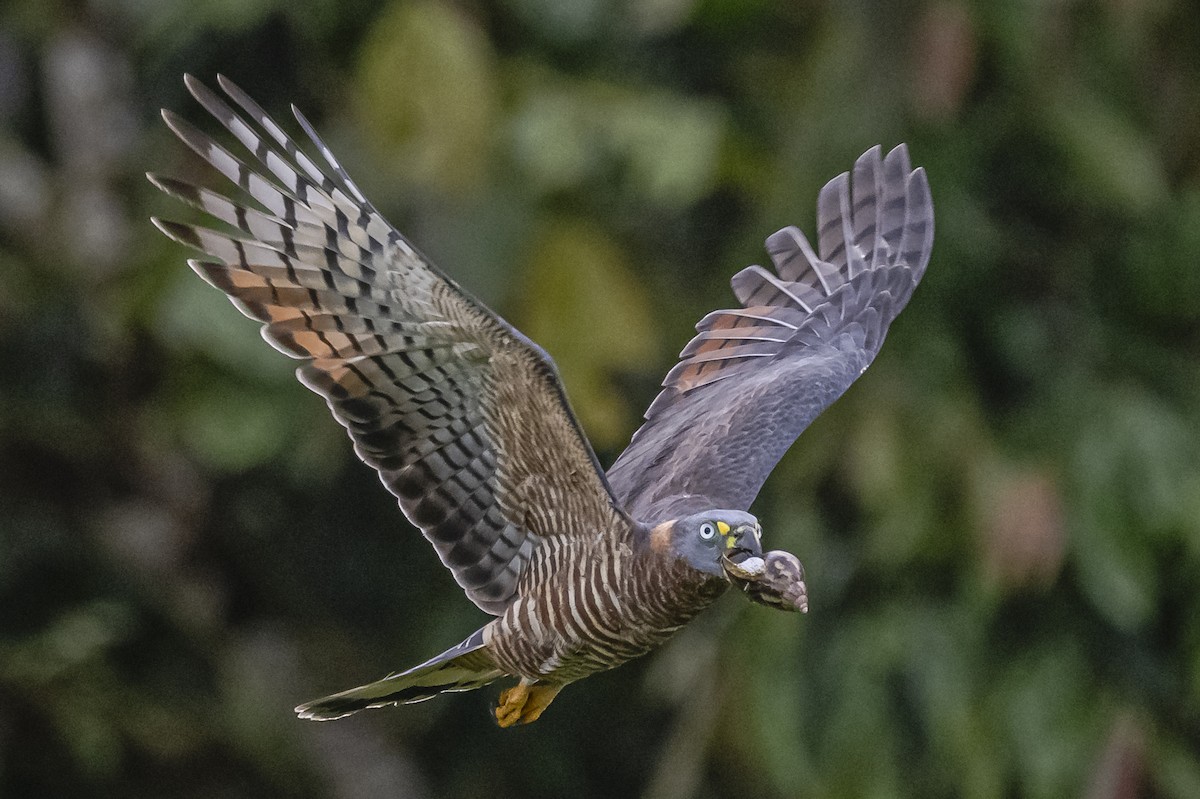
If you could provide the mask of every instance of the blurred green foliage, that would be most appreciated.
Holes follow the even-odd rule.
[[[1200,797],[1200,10],[1184,0],[1079,3],[504,0],[279,3],[272,0],[56,3],[11,0],[0,13],[0,796],[8,796],[919,797]],[[781,225],[811,227],[816,190],[870,145],[905,142],[930,175],[938,221],[933,264],[873,369],[801,438],[755,504],[772,544],[799,552],[809,571],[813,612],[797,619],[728,598],[655,656],[571,687],[536,726],[503,732],[487,721],[490,690],[317,726],[292,719],[294,703],[411,665],[460,639],[482,620],[292,371],[145,220],[184,213],[140,178],[146,169],[219,184],[155,119],[161,105],[202,122],[179,77],[228,73],[282,121],[291,101],[303,108],[378,207],[451,274],[550,350],[604,463],[615,458],[697,318],[732,301],[726,282]]]

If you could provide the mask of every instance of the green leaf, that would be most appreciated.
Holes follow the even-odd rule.
[[[515,113],[513,124],[513,149],[516,160],[543,193],[566,190],[588,181],[608,180],[613,173],[622,176],[626,189],[642,200],[670,208],[684,207],[702,197],[715,183],[727,121],[725,112],[717,103],[658,90],[638,89],[603,83],[579,84],[534,70],[526,76],[527,90]]]
[[[168,349],[177,353],[199,353],[219,364],[258,383],[281,384],[292,380],[294,363],[266,344],[258,333],[259,324],[246,318],[234,309],[222,293],[208,285],[184,266],[162,299],[154,322],[155,334]]]
[[[1140,392],[1115,392],[1106,403],[1087,412],[1093,422],[1082,432],[1073,455],[1072,474],[1075,481],[1074,512],[1070,523],[1072,558],[1078,567],[1082,586],[1095,606],[1120,628],[1132,632],[1147,624],[1155,612],[1160,590],[1153,548],[1157,539],[1172,539],[1176,530],[1195,525],[1180,515],[1195,507],[1196,500],[1189,490],[1196,482],[1195,437],[1175,413]]]
[[[275,393],[252,390],[250,386],[217,379],[185,397],[180,419],[179,433],[184,446],[212,468],[222,472],[238,474],[261,464],[278,454],[298,430],[294,416],[288,412],[288,402]]]
[[[1112,104],[1084,93],[1076,86],[1069,92],[1060,93],[1048,107],[1050,127],[1066,156],[1077,183],[1073,196],[1104,209],[1131,215],[1142,215],[1165,203],[1168,197],[1168,185],[1162,162],[1151,138],[1116,110]]]
[[[573,404],[597,449],[615,446],[626,441],[637,412],[611,382],[615,371],[636,371],[656,353],[657,333],[651,306],[618,244],[600,230],[585,222],[561,220],[550,223],[537,238],[526,272],[520,328],[553,355]]]
[[[473,21],[455,6],[433,0],[412,3],[396,2],[374,25],[361,53],[359,68],[361,91],[357,111],[387,161],[396,161],[408,179],[431,188],[459,192],[476,189],[484,178],[490,159],[492,135],[497,123],[497,92],[494,58],[489,42]]]

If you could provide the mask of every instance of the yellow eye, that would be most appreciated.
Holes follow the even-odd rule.
[[[713,538],[716,533],[716,528],[711,522],[705,522],[700,525],[699,534],[702,539],[709,540]]]

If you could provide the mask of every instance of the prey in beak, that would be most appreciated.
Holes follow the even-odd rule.
[[[727,537],[727,548],[721,557],[721,564],[727,579],[734,585],[742,589],[751,601],[781,610],[808,612],[808,601],[803,566],[795,555],[779,549],[764,554],[761,549],[760,532],[756,526],[743,525],[730,532]]]

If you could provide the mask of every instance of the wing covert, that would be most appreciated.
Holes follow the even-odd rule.
[[[520,579],[540,542],[549,536],[581,536],[622,529],[629,521],[618,509],[592,451],[568,405],[553,364],[544,352],[439,272],[369,204],[298,110],[296,116],[327,164],[328,172],[302,151],[256,103],[220,75],[219,86],[256,127],[198,81],[184,77],[191,93],[263,167],[254,171],[230,151],[168,111],[163,117],[178,137],[254,200],[258,208],[179,180],[149,176],[154,185],[233,228],[235,233],[154,219],[167,236],[208,253],[209,259],[188,262],[205,280],[223,291],[243,313],[264,323],[263,338],[289,356],[308,361],[296,371],[302,383],[325,398],[334,416],[348,430],[358,456],[375,469],[410,521],[421,529],[470,598],[485,611],[499,614],[516,596]]]
[[[747,510],[772,469],[801,432],[868,367],[881,346],[890,323],[904,307],[927,267],[933,234],[932,205],[924,170],[912,169],[903,143],[883,157],[878,146],[861,155],[851,174],[843,173],[826,184],[818,196],[816,250],[795,226],[782,229],[765,240],[775,271],[755,265],[738,272],[730,282],[741,307],[711,312],[697,323],[697,332],[663,382],[663,389],[645,413],[645,421],[607,475],[615,493],[632,516],[647,523],[710,507]]]

